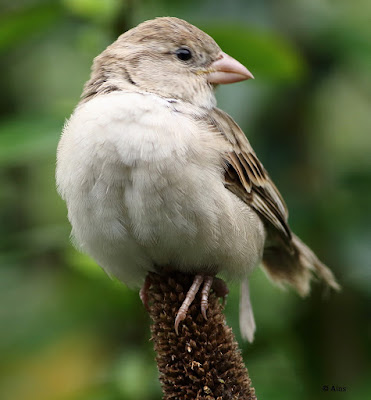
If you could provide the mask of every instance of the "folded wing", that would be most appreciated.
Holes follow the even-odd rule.
[[[299,238],[292,233],[288,224],[288,210],[282,197],[265,169],[257,157],[245,135],[240,128],[229,115],[216,108],[206,117],[208,124],[222,134],[231,145],[231,151],[225,155],[226,168],[225,177],[225,187],[255,210],[260,216],[266,225],[267,237],[263,258],[263,264],[270,277],[278,283],[287,283],[292,285],[301,295],[305,295],[309,292],[311,279],[314,273],[334,289],[340,288],[331,272]]]

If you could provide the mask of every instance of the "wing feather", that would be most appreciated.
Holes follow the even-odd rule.
[[[306,295],[309,291],[309,285],[313,272],[331,287],[337,290],[340,288],[333,274],[316,256],[290,229],[288,222],[288,211],[283,198],[254,152],[249,142],[239,126],[233,120],[231,116],[216,108],[202,117],[210,127],[220,133],[228,142],[228,151],[225,155],[226,172],[224,176],[225,180],[225,187],[256,211],[264,222],[267,230],[267,237],[263,257],[263,265],[271,278],[278,283],[288,283],[295,287],[299,294]]]
[[[284,240],[286,245],[290,248],[292,235],[288,223],[288,211],[285,202],[264,167],[258,159],[248,140],[236,122],[227,114],[220,109],[214,108],[208,116],[210,119],[209,123],[229,141],[233,150],[226,154],[227,170],[225,176],[227,188],[258,212],[268,226],[278,231]]]
[[[332,273],[298,237],[292,233],[288,224],[288,212],[285,202],[265,169],[254,152],[248,140],[240,128],[229,115],[219,109],[215,108],[200,117],[210,128],[221,134],[228,143],[228,150],[225,154],[225,187],[247,204],[259,214],[266,227],[267,235],[263,257],[263,265],[271,278],[278,283],[288,283],[295,287],[299,294],[306,295],[309,291],[311,277],[313,272],[331,287],[339,291],[340,287]]]

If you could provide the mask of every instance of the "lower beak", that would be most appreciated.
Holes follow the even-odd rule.
[[[227,54],[222,51],[220,58],[212,63],[208,71],[209,71],[207,77],[208,82],[216,84],[225,84],[237,82],[249,79],[254,79],[254,77],[250,71],[244,66],[236,60]]]

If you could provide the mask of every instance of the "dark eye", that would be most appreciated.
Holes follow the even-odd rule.
[[[183,61],[187,61],[191,59],[192,58],[192,54],[190,50],[186,48],[180,48],[176,50],[175,53],[179,59]]]

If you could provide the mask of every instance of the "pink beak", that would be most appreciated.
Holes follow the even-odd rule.
[[[227,54],[222,52],[220,58],[212,63],[210,67],[211,72],[207,75],[208,82],[216,84],[225,84],[237,82],[249,79],[254,79],[254,77],[250,71],[244,66],[236,60]]]

